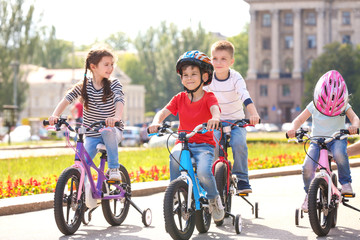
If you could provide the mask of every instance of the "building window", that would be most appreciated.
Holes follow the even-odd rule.
[[[268,95],[268,89],[267,85],[260,85],[260,96],[267,97]]]
[[[285,47],[286,49],[290,49],[293,48],[293,36],[285,36]]]
[[[260,118],[264,120],[268,120],[269,116],[268,115],[268,108],[266,107],[260,107],[259,111],[260,115]]]
[[[314,35],[308,35],[307,40],[307,45],[309,49],[317,48],[316,47],[316,36]]]
[[[267,13],[265,14],[263,14],[262,25],[262,26],[266,27],[270,27],[271,25],[271,15]]]
[[[315,12],[308,12],[308,13],[305,20],[305,24],[308,25],[316,25],[316,16]]]
[[[267,50],[271,49],[271,42],[270,38],[263,38],[263,43],[262,41],[263,45],[262,43],[263,47],[264,48],[262,49]]]
[[[285,25],[288,26],[292,26],[293,24],[293,14],[291,13],[286,13],[285,16]]]
[[[351,23],[350,16],[350,12],[345,11],[345,12],[342,13],[342,24],[345,25],[350,25]]]
[[[293,60],[289,58],[285,60],[285,73],[292,73],[293,65]]]
[[[283,86],[282,84],[282,96],[290,96],[290,86],[288,84],[284,84]]]
[[[266,59],[263,61],[262,68],[262,73],[269,73],[271,69],[271,64],[270,60]]]
[[[347,44],[351,44],[351,36],[349,35],[343,35],[342,39],[342,43]]]

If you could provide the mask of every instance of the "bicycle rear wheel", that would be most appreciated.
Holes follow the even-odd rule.
[[[125,219],[127,216],[129,210],[130,204],[131,203],[124,198],[122,199],[118,198],[120,199],[116,199],[108,200],[102,199],[101,203],[102,205],[103,214],[106,220],[109,224],[113,226],[117,226],[121,224]],[[124,187],[128,187],[127,190],[129,193],[131,192],[130,187],[131,182],[128,173],[126,169],[123,165],[120,164],[119,171],[120,171],[121,179],[120,185],[124,185]],[[114,195],[116,195],[120,193],[120,192],[114,185],[110,184],[108,185],[109,192],[105,194]],[[103,191],[107,191],[106,190],[105,184],[108,184],[104,182],[103,189]]]
[[[55,219],[57,226],[62,233],[66,235],[71,235],[77,231],[81,223],[82,218],[85,205],[84,197],[84,193],[83,189],[79,190],[79,186],[80,174],[79,170],[71,167],[64,170],[59,177],[56,186],[54,198],[54,213]],[[78,191],[81,191],[81,198],[79,202],[77,200]]]
[[[308,196],[308,211],[310,223],[313,230],[318,236],[323,236],[327,235],[331,228],[333,223],[334,217],[334,209],[328,208],[328,204],[330,200],[328,197],[328,184],[324,178],[314,178],[310,186]]]
[[[193,212],[189,212],[187,208],[188,204],[188,184],[181,179],[177,179],[172,181],[165,191],[164,204],[163,210],[164,214],[165,226],[166,230],[170,235],[173,239],[177,239],[186,240],[190,238],[194,230],[195,224],[195,218]]]
[[[232,196],[227,190],[227,166],[226,164],[222,162],[218,162],[215,167],[215,173],[214,173],[216,181],[217,189],[221,198],[223,204],[225,208],[225,217],[228,217],[228,213],[232,212],[231,211],[231,206]],[[220,226],[223,224],[224,220],[219,220],[221,221],[215,221],[216,226]]]

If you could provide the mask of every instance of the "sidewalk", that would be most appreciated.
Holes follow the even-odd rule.
[[[52,208],[54,195],[52,192],[48,194],[42,194],[4,199],[0,199],[0,216],[7,215],[23,213],[33,211],[37,211]],[[291,175],[301,174],[301,165],[296,165],[284,167],[260,170],[253,170],[249,171],[249,178],[252,179],[272,177]],[[169,183],[168,179],[163,181],[160,181],[137,183],[132,184],[132,197],[145,196],[165,191],[166,187],[167,187]],[[360,158],[354,158],[350,160],[350,164],[351,168],[358,167],[360,166]],[[332,167],[333,171],[337,169],[336,164],[333,163]]]

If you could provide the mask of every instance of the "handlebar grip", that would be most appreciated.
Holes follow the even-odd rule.
[[[43,120],[43,126],[51,125],[50,124],[48,120]]]
[[[287,139],[289,139],[289,137],[287,133],[285,134]]]

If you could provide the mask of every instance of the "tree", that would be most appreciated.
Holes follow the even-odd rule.
[[[242,32],[240,34],[233,37],[230,37],[226,40],[230,41],[233,44],[235,48],[234,59],[235,59],[234,63],[233,68],[241,74],[244,78],[246,77],[246,73],[248,69],[248,31],[249,25],[247,24],[244,28]]]
[[[324,48],[324,53],[319,56],[318,58],[313,61],[311,69],[305,74],[305,88],[303,102],[303,107],[305,107],[309,102],[313,100],[313,91],[317,81],[323,74],[330,70],[335,70],[339,71],[345,80],[349,91],[350,97],[350,103],[356,113],[360,113],[360,86],[358,78],[360,73],[360,51],[359,47],[355,48],[349,44],[341,44],[337,42],[326,45]]]
[[[151,28],[143,35],[138,35],[134,42],[135,47],[138,53],[140,64],[145,67],[145,71],[148,77],[146,80],[148,83],[144,83],[146,90],[146,110],[151,111],[155,109],[161,108],[177,93],[183,90],[183,88],[177,75],[175,67],[178,59],[184,52],[192,50],[198,50],[208,54],[212,43],[216,40],[210,33],[206,33],[199,23],[198,29],[194,31],[190,28],[179,31],[177,27],[173,24],[168,25],[163,21],[157,29]]]
[[[25,10],[25,5],[23,0],[15,0],[7,1],[1,0],[0,3],[0,81],[0,107],[6,104],[15,104],[13,101],[14,96],[13,92],[14,80],[14,75],[17,74],[16,95],[16,102],[20,109],[25,101],[27,85],[22,77],[23,73],[18,71],[21,64],[26,64],[31,62],[34,56],[33,52],[39,40],[39,38],[34,27],[32,19],[35,6],[31,5]]]
[[[114,34],[112,34],[105,40],[105,44],[106,43],[111,46],[111,48],[118,51],[121,50],[126,50],[128,47],[128,43],[129,45],[130,40],[126,35],[126,34],[122,32],[118,32]]]

